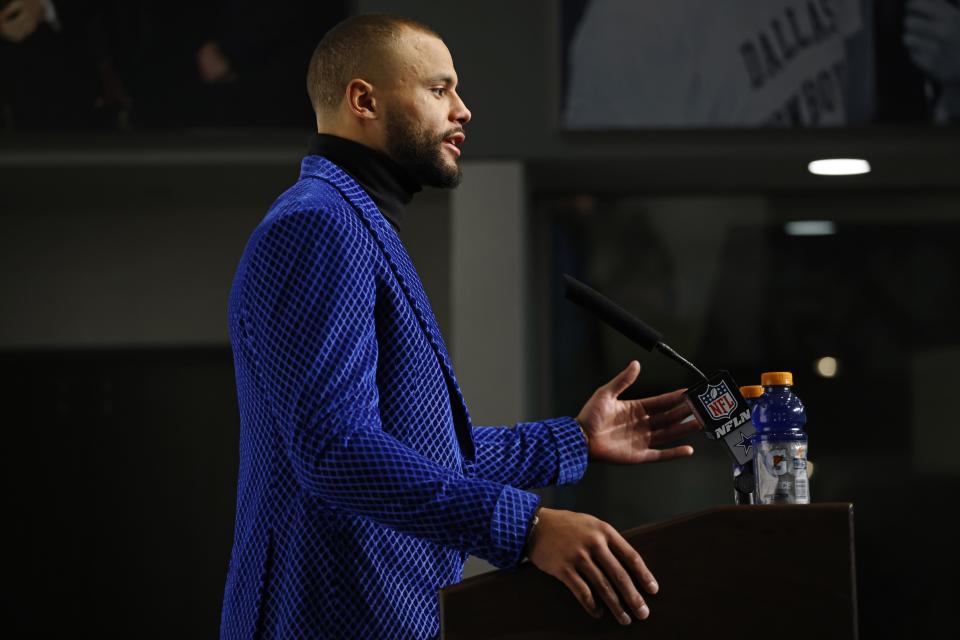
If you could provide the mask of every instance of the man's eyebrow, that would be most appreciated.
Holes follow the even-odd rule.
[[[455,84],[455,82],[452,76],[442,74],[440,75],[433,76],[427,79],[428,84],[442,83],[448,86],[451,86]]]

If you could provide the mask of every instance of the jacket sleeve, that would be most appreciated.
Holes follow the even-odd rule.
[[[584,474],[587,464],[587,447],[583,433],[573,418],[565,417],[529,423],[522,423],[509,427],[478,427],[474,429],[477,455],[476,465],[478,477],[526,489],[577,482]]]
[[[529,525],[540,497],[489,479],[465,477],[430,460],[382,430],[378,405],[377,364],[379,343],[375,325],[377,281],[375,274],[379,248],[357,214],[336,200],[322,210],[269,216],[251,241],[240,287],[248,321],[249,347],[258,362],[262,388],[271,401],[280,441],[302,490],[328,504],[411,535],[478,555],[500,568],[519,562]]]

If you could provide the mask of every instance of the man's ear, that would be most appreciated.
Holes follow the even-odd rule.
[[[373,86],[369,83],[361,79],[353,79],[348,83],[345,93],[350,113],[357,117],[364,119],[375,119],[379,117],[378,106],[376,99],[373,94]]]

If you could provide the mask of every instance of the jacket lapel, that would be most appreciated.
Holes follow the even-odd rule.
[[[475,446],[472,436],[471,419],[453,369],[452,363],[433,312],[419,277],[406,250],[394,229],[366,193],[353,178],[333,163],[319,156],[307,156],[303,162],[301,177],[308,175],[324,180],[337,189],[354,208],[367,226],[387,260],[423,331],[437,356],[448,386],[458,441],[464,458],[471,462],[475,460]]]

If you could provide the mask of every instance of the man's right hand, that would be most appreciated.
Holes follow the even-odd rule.
[[[625,539],[610,525],[588,514],[552,509],[540,508],[539,521],[530,535],[527,555],[536,567],[564,583],[590,615],[599,618],[603,612],[594,595],[599,596],[621,624],[630,624],[631,620],[625,609],[641,620],[649,617],[649,609],[635,585],[634,578],[650,594],[658,593],[658,585],[641,557]]]

